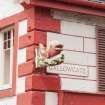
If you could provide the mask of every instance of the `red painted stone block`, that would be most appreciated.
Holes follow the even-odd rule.
[[[29,31],[27,35],[22,35],[24,36],[19,37],[19,48],[23,48],[31,45],[34,44],[34,31],[30,32]]]
[[[45,105],[45,92],[38,91],[34,91],[32,94],[32,101],[33,105]]]
[[[47,39],[47,32],[39,31],[35,31],[35,44],[39,45],[37,44],[41,43],[43,44],[46,45]]]
[[[18,76],[25,76],[30,74],[34,72],[34,61],[32,60],[30,61],[29,61],[23,64],[20,64],[18,67]]]
[[[93,94],[95,95],[89,94],[84,94],[78,93],[80,94],[76,93],[71,93],[67,92],[69,93],[64,93],[64,105],[72,105],[70,104],[75,105],[105,105],[105,100],[104,95],[97,95]]]
[[[45,105],[45,93],[44,92],[36,91],[30,91],[17,95],[17,105]]]
[[[17,95],[17,105],[32,105],[32,92],[30,91],[28,92],[27,92]]]
[[[35,11],[35,28],[39,30],[48,31],[56,32],[60,32],[60,20],[53,19],[53,17],[51,15],[51,11],[49,9],[43,8],[36,8]]]
[[[60,78],[57,76],[51,75],[47,75],[33,74],[34,75],[27,76],[26,79],[26,91],[29,90],[40,90],[51,91],[55,91],[60,90],[61,86],[60,88]]]
[[[26,48],[26,61],[33,60],[35,59],[35,45],[33,45]]]

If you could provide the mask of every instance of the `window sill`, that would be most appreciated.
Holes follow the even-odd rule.
[[[10,84],[5,84],[0,86],[0,91],[12,88],[12,85]]]

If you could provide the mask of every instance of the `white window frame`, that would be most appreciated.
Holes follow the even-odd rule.
[[[14,30],[13,26],[9,26],[11,27],[6,27],[6,28],[1,30],[0,33],[0,38],[2,34],[2,38],[4,33],[5,32],[11,30],[12,30],[11,40],[12,40],[10,54],[10,72],[9,76],[10,78],[9,83],[5,84],[0,84],[0,90],[4,90],[7,89],[12,88],[12,79],[13,65],[13,38],[14,34],[13,30]],[[4,72],[4,68],[0,71]],[[4,64],[4,59],[3,61],[3,66]],[[2,44],[1,44],[2,46],[4,45]]]

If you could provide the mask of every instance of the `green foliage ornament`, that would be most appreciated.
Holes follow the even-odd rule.
[[[58,55],[53,57],[49,59],[43,59],[40,57],[37,58],[37,66],[38,68],[45,67],[58,65],[64,62],[64,54],[60,54]]]

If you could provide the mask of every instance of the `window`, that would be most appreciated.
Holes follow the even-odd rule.
[[[13,27],[11,27],[3,29],[0,33],[0,90],[10,88],[12,85],[12,71],[13,63],[12,65],[13,61],[13,39],[14,31]]]
[[[97,53],[98,63],[98,86],[99,92],[105,92],[105,27],[97,27],[97,50],[98,48],[97,52],[98,54]]]

